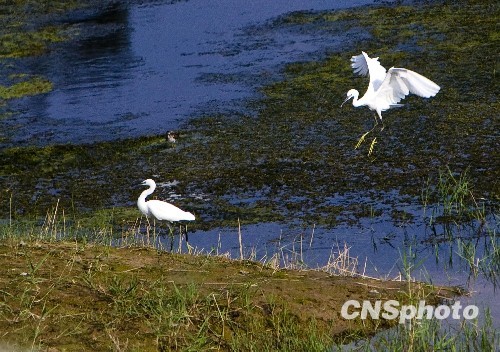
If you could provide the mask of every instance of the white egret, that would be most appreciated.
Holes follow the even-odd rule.
[[[173,236],[173,232],[170,223],[182,221],[191,221],[195,220],[195,216],[192,213],[184,211],[169,203],[158,200],[152,200],[146,201],[146,197],[152,194],[156,187],[155,181],[151,179],[147,179],[140,184],[150,187],[143,191],[139,197],[137,203],[139,210],[148,217],[153,217],[158,220],[162,221],[163,220],[167,221],[170,231],[171,236]],[[188,242],[187,228],[186,230],[186,242]],[[173,241],[171,245],[173,248]]]
[[[353,97],[353,107],[366,106],[371,110],[375,111],[382,122],[382,112],[387,110],[393,107],[402,106],[399,102],[404,98],[411,93],[421,97],[427,98],[435,96],[440,90],[439,86],[425,77],[413,71],[403,68],[398,68],[392,67],[388,71],[379,63],[378,58],[370,58],[364,51],[363,54],[351,57],[351,66],[356,74],[363,76],[369,75],[370,80],[367,90],[362,98],[358,99],[359,95],[358,91],[354,89],[350,89],[347,93],[347,97],[341,106]],[[378,123],[376,116],[375,117],[376,126]]]

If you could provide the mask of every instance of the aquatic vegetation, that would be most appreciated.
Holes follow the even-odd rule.
[[[471,351],[494,351],[500,342],[500,334],[493,324],[491,314],[487,311],[485,312],[486,318],[482,323],[477,320],[471,321],[462,321],[458,326],[446,325],[442,322],[435,319],[427,320],[427,319],[408,325],[400,325],[383,333],[377,335],[369,341],[360,341],[356,346],[356,350],[363,351],[424,351],[428,350]]]
[[[490,213],[495,211],[495,209],[487,209],[486,204],[491,202],[484,198],[476,200],[473,190],[471,179],[469,175],[469,168],[460,173],[454,173],[449,167],[439,170],[435,186],[431,185],[429,179],[423,188],[421,198],[424,208],[424,217],[428,206],[430,214],[429,223],[431,225],[436,222],[457,222],[475,220],[482,222],[486,222],[486,213]]]
[[[73,34],[67,32],[65,23],[58,23],[68,12],[87,7],[92,2],[88,0],[56,1],[19,0],[12,2],[2,3],[2,10],[0,14],[0,82],[4,83],[0,88],[0,108],[7,108],[3,100],[19,98],[46,93],[53,89],[53,84],[48,78],[41,76],[39,72],[26,73],[26,65],[14,59],[33,57],[45,54],[55,45],[70,40]],[[4,72],[8,74],[15,82],[9,85],[5,85],[6,78]],[[4,113],[0,111],[0,118]]]
[[[430,177],[434,179],[445,166],[457,174],[467,169],[470,182],[474,184],[474,197],[498,201],[498,169],[489,157],[495,153],[500,126],[497,117],[498,105],[493,74],[494,56],[483,56],[480,52],[494,52],[495,46],[482,33],[490,33],[496,26],[491,9],[498,7],[491,4],[477,5],[464,1],[456,4],[407,6],[402,8],[386,6],[333,12],[291,14],[277,22],[277,26],[293,26],[295,17],[300,16],[300,25],[316,30],[318,23],[332,31],[340,31],[338,20],[346,27],[369,32],[373,39],[353,42],[343,54],[332,52],[323,61],[293,63],[283,68],[283,80],[262,87],[263,99],[248,103],[256,115],[213,115],[194,118],[185,127],[184,135],[174,147],[162,135],[89,145],[59,145],[3,148],[0,172],[7,177],[0,179],[2,192],[13,195],[14,215],[41,214],[59,199],[63,208],[77,213],[109,207],[127,207],[138,195],[132,187],[147,173],[165,181],[179,180],[178,185],[163,190],[159,197],[167,200],[170,193],[180,194],[179,206],[189,205],[201,219],[199,227],[235,225],[238,218],[244,223],[294,218],[333,225],[350,213],[350,204],[334,206],[333,213],[324,213],[331,205],[331,197],[355,190],[361,194],[369,193],[375,202],[387,191],[397,190],[400,195],[418,197],[423,183]],[[355,141],[373,122],[370,114],[347,107],[338,109],[346,90],[352,86],[366,86],[363,79],[352,76],[348,58],[363,48],[391,63],[397,62],[435,79],[444,88],[431,103],[410,98],[406,107],[387,113],[385,130],[375,135],[377,143],[368,158],[366,149],[354,150]],[[9,214],[8,204],[1,202],[1,214]],[[205,199],[211,199],[213,206],[207,207]],[[413,33],[411,39],[401,28]],[[481,51],[475,43],[481,38]],[[98,195],[93,190],[98,188],[102,190]]]
[[[0,85],[0,99],[8,99],[19,98],[27,96],[45,93],[51,91],[53,87],[52,83],[42,78],[38,77],[33,77],[26,80],[24,79],[20,82],[19,82],[7,87]]]
[[[429,232],[424,242],[434,247],[436,261],[450,267],[456,266],[463,267],[470,273],[468,283],[480,275],[488,281],[495,287],[498,285],[498,266],[500,262],[498,254],[499,240],[497,235],[498,229],[499,210],[496,203],[484,198],[480,199],[475,196],[476,192],[470,178],[468,169],[460,173],[454,173],[448,168],[439,170],[435,180],[428,180],[422,191],[421,200],[424,208],[422,216]],[[442,248],[450,249],[444,252]]]
[[[12,32],[0,35],[0,58],[15,58],[39,55],[47,51],[48,46],[53,43],[63,42],[64,38],[59,28],[49,26],[37,31],[29,32],[17,30],[16,32]]]

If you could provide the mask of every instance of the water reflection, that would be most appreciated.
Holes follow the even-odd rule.
[[[24,100],[19,103],[26,112],[20,120],[25,120],[30,127],[19,130],[17,141],[36,141],[40,142],[59,141],[88,142],[88,132],[98,140],[113,132],[113,129],[102,130],[104,126],[114,122],[120,114],[116,108],[128,104],[121,91],[125,87],[130,76],[130,70],[139,64],[140,60],[130,51],[130,37],[129,10],[127,6],[117,3],[83,21],[77,20],[67,22],[66,32],[70,35],[76,35],[82,39],[58,47],[49,54],[35,59],[29,59],[30,70],[47,77],[54,82],[54,91],[49,94]]]
[[[90,14],[76,14],[65,22],[66,33],[76,39],[69,44],[56,46],[49,54],[24,60],[30,72],[48,77],[54,84],[54,91],[42,97],[27,98],[14,103],[13,110],[22,113],[4,121],[13,132],[13,141],[18,144],[83,143],[164,132],[175,128],[191,116],[208,112],[243,109],[240,99],[247,98],[253,94],[255,88],[267,80],[277,78],[277,66],[284,63],[308,58],[340,43],[340,39],[333,36],[302,32],[298,27],[277,31],[272,31],[272,24],[278,16],[292,11],[329,9],[372,3],[366,0],[332,2],[323,0],[307,1],[237,1],[193,0],[184,2],[149,2],[144,5],[119,2]]]

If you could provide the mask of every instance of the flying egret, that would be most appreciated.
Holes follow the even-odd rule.
[[[152,200],[146,201],[146,197],[152,194],[156,187],[155,181],[151,179],[147,179],[142,182],[141,185],[149,186],[149,188],[143,191],[139,197],[137,203],[139,210],[148,217],[153,217],[160,221],[162,220],[166,220],[172,237],[171,250],[173,246],[173,232],[170,223],[182,221],[191,221],[195,220],[195,216],[191,212],[186,212],[169,203],[158,200]],[[186,244],[188,241],[187,228],[186,230]]]
[[[435,96],[440,90],[439,86],[425,77],[413,71],[403,68],[398,68],[392,67],[388,71],[379,63],[378,58],[370,58],[364,51],[363,54],[351,57],[351,66],[356,74],[363,76],[369,75],[370,80],[367,90],[362,98],[358,99],[359,95],[358,91],[354,89],[350,89],[347,93],[347,97],[341,105],[341,108],[349,99],[353,98],[353,107],[366,106],[371,110],[375,111],[382,122],[382,112],[387,110],[393,107],[402,106],[399,102],[404,98],[411,93],[421,97],[428,98]],[[375,117],[376,126],[378,123],[376,116]]]

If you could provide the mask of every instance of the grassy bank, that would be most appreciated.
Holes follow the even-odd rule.
[[[206,350],[213,349],[242,351],[259,350],[293,350],[324,351],[335,342],[345,342],[361,336],[371,335],[393,324],[389,321],[376,321],[344,320],[339,314],[342,304],[348,299],[396,299],[407,303],[411,297],[425,297],[426,301],[434,304],[444,296],[454,295],[453,291],[415,283],[387,282],[360,278],[332,276],[322,271],[297,271],[281,269],[250,261],[236,261],[217,256],[172,254],[140,247],[118,248],[74,242],[31,242],[4,240],[0,245],[0,264],[4,269],[0,278],[2,299],[0,321],[1,341],[24,348],[61,350],[128,351]]]

